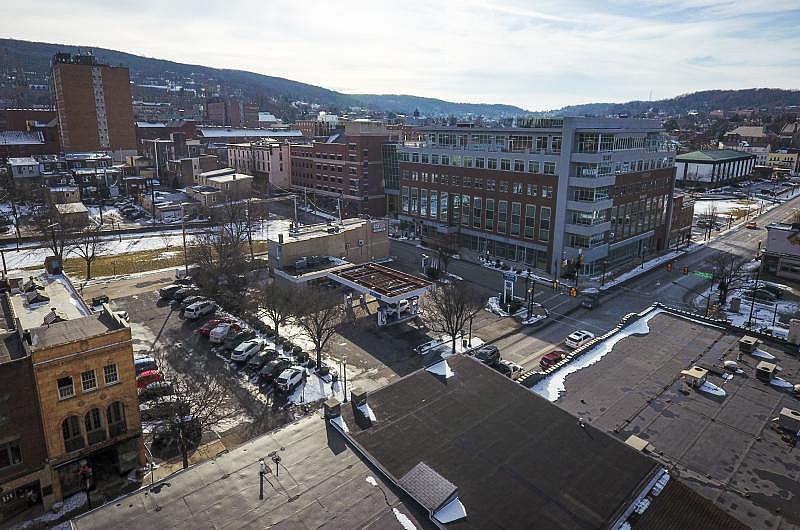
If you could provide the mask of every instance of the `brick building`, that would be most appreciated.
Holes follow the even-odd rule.
[[[291,145],[291,176],[292,188],[301,193],[319,207],[333,211],[337,210],[337,199],[341,202],[341,217],[352,217],[364,214],[381,217],[386,213],[384,185],[382,146],[390,140],[386,124],[365,120],[356,120],[345,124],[344,133],[331,137],[330,141]]]
[[[656,120],[598,118],[553,118],[526,120],[514,128],[421,127],[419,142],[407,142],[398,148],[401,194],[400,218],[408,229],[425,237],[451,236],[466,255],[503,259],[563,276],[573,275],[576,268],[584,275],[598,274],[602,267],[619,265],[666,247],[669,233],[669,213],[674,186],[674,152]]]
[[[228,165],[243,173],[255,176],[254,186],[264,189],[268,186],[287,190],[291,184],[290,161],[290,146],[288,142],[282,142],[272,139],[264,139],[258,141],[233,144],[229,144],[227,149]]]
[[[92,55],[55,54],[52,61],[53,99],[56,105],[62,149],[67,152],[84,151],[111,151],[117,161],[136,153],[137,149],[129,72],[127,67],[114,67],[98,63]]]
[[[258,106],[246,103],[242,99],[222,97],[215,97],[210,99],[206,103],[205,124],[212,125],[235,127],[259,127],[259,117]]]
[[[11,465],[3,467],[0,453],[0,479],[3,492],[14,492],[3,497],[0,507],[10,510],[21,494],[33,490],[46,509],[64,497],[83,489],[81,468],[87,466],[92,469],[92,480],[95,485],[113,483],[126,484],[126,474],[144,462],[130,327],[106,306],[98,313],[93,313],[77,293],[67,278],[59,274],[29,273],[25,276],[8,279],[3,302],[4,315],[9,331],[4,337],[0,377],[10,384],[0,387],[0,407],[11,400],[21,409],[14,413],[18,420],[5,426],[0,434],[0,447],[9,447]]]

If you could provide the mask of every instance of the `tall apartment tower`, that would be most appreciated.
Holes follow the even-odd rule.
[[[52,60],[52,88],[57,111],[62,149],[66,152],[101,151],[111,152],[116,160],[123,160],[125,156],[135,155],[137,150],[129,72],[127,67],[114,67],[98,63],[93,55],[56,54]]]

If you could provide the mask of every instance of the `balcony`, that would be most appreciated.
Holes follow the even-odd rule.
[[[615,175],[605,175],[607,176],[585,177],[569,176],[569,185],[575,187],[593,188],[611,186],[615,184]]]
[[[595,201],[585,201],[567,200],[567,209],[582,212],[590,212],[611,209],[613,206],[613,199],[609,198]]]
[[[611,229],[611,225],[610,221],[605,221],[603,222],[597,223],[590,225],[566,223],[565,228],[565,232],[577,235],[586,236],[594,235],[608,231]]]

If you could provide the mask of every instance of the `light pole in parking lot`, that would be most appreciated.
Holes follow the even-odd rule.
[[[264,500],[264,476],[266,472],[266,465],[263,459],[259,459],[259,500]]]

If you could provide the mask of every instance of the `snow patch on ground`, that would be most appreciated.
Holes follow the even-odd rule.
[[[37,528],[57,520],[65,516],[66,514],[84,506],[87,504],[87,494],[84,492],[80,492],[65,499],[61,507],[56,511],[49,511],[35,518],[11,527],[11,530],[21,530],[31,528]]]
[[[618,276],[612,280],[599,287],[600,290],[607,290],[621,283],[667,263],[686,253],[685,251],[673,251],[645,262],[634,268]]]
[[[648,324],[649,320],[661,313],[662,309],[654,309],[639,319],[587,351],[581,356],[568,363],[557,371],[543,379],[534,385],[531,390],[551,402],[555,402],[565,390],[565,381],[568,376],[601,360],[620,341],[632,335],[643,335],[648,334],[650,330]]]
[[[409,517],[402,513],[397,508],[393,508],[393,512],[396,518],[404,530],[416,530],[416,527]]]

